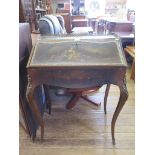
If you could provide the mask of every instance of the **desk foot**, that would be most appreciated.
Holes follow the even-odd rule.
[[[110,84],[107,84],[104,98],[104,113],[107,114],[107,112],[106,108],[108,95],[109,94]]]
[[[126,85],[126,80],[124,79],[122,86],[119,86],[120,90],[120,96],[119,101],[113,116],[111,126],[111,131],[113,144],[115,144],[115,134],[114,136],[115,125],[117,118],[125,103],[128,97],[128,93]]]

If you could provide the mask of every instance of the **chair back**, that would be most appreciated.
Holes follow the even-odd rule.
[[[63,30],[63,34],[64,34],[68,33],[66,31],[64,18],[60,15],[56,15],[57,18]]]
[[[50,20],[43,17],[39,20],[39,30],[41,35],[48,35],[56,33],[54,32],[54,28],[53,24]]]
[[[63,28],[64,22],[61,17],[61,24],[60,23],[57,17],[53,15],[46,15],[42,17],[39,21],[39,28],[40,32],[42,35],[46,35],[49,34],[47,35],[54,34],[52,35],[64,34],[64,30]],[[59,18],[60,20],[60,15]],[[61,25],[62,24],[62,27]]]

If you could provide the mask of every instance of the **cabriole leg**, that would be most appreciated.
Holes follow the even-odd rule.
[[[126,80],[124,80],[122,86],[119,86],[120,90],[120,96],[119,101],[113,116],[111,124],[111,128],[112,140],[114,146],[115,144],[115,134],[114,136],[115,125],[117,118],[125,103],[128,97],[128,93],[126,85]]]
[[[106,108],[108,95],[109,94],[110,84],[107,84],[104,98],[104,113],[106,114],[107,113]]]

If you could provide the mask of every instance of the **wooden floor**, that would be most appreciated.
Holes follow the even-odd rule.
[[[115,133],[116,139],[116,144],[114,147],[112,144],[111,135],[111,131],[110,127],[112,116],[119,98],[119,89],[115,86],[111,87],[108,99],[107,111],[107,115],[104,114],[103,107],[103,101],[105,86],[96,94],[92,94],[91,98],[97,102],[101,102],[101,106],[98,108],[81,99],[73,110],[69,110],[65,109],[65,105],[69,97],[56,97],[51,91],[51,96],[53,104],[52,107],[52,114],[48,115],[46,112],[44,116],[45,124],[45,136],[43,144],[39,141],[40,133],[38,132],[36,143],[32,143],[25,133],[21,126],[19,132],[20,151],[20,155],[99,155],[103,154],[108,155],[134,155],[135,135],[135,99],[134,82],[129,79],[130,74],[130,70],[128,70],[127,77],[127,84],[129,93],[129,97],[123,109],[120,114],[116,123],[116,129]]]

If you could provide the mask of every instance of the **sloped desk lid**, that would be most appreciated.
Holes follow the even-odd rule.
[[[124,56],[119,38],[117,38],[113,36],[71,36],[55,37],[51,36],[53,37],[41,37],[37,42],[31,53],[31,54],[27,67],[57,67],[61,66],[63,67],[82,66],[122,66],[126,67],[127,66],[125,57]]]

